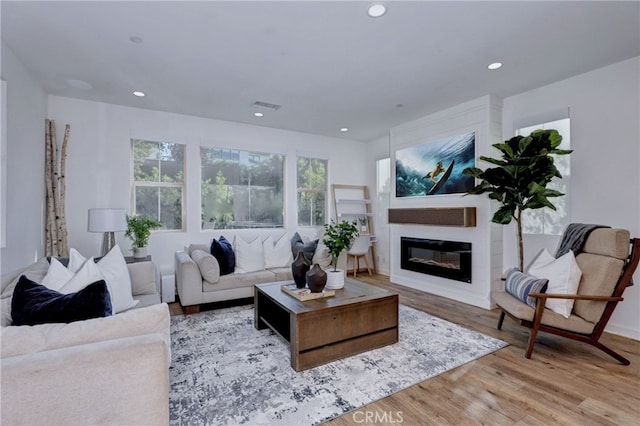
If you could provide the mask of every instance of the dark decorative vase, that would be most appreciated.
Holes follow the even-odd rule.
[[[306,274],[306,278],[307,284],[312,293],[318,293],[322,292],[326,284],[327,280],[327,273],[316,263]]]
[[[306,274],[310,267],[310,263],[306,259],[303,254],[303,250],[300,250],[297,255],[291,266],[292,270],[293,279],[296,284],[297,288],[304,288],[306,284]]]

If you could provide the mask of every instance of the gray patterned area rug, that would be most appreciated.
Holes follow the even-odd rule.
[[[288,342],[268,329],[256,330],[253,323],[254,307],[250,305],[205,312],[187,316],[171,317],[172,363],[170,369],[170,421],[172,425],[313,425],[343,414],[504,347],[507,343],[462,327],[400,304],[400,335],[398,343],[298,373],[291,368]]]

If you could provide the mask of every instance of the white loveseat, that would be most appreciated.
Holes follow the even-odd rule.
[[[156,425],[169,424],[168,401],[170,353],[170,321],[168,305],[161,303],[157,289],[156,268],[152,262],[127,264],[131,280],[133,298],[140,301],[135,308],[107,317],[62,324],[43,324],[31,326],[3,326],[1,330],[0,359],[2,372],[0,424],[12,425],[21,424],[152,424]],[[44,258],[19,273],[39,283],[47,272],[49,263]],[[2,279],[2,315],[7,316],[7,307],[18,277],[8,277]]]
[[[241,272],[242,268],[237,268],[232,274],[220,275],[220,268],[216,259],[212,256],[204,256],[203,252],[210,253],[210,244],[191,244],[175,253],[175,273],[177,290],[181,304],[188,314],[198,312],[200,304],[254,297],[254,284],[289,280],[293,279],[291,268],[291,234],[287,233],[271,234],[257,231],[253,232],[245,231],[232,237],[230,232],[226,235],[234,244],[234,250],[238,256],[236,238],[240,238],[246,243],[259,239],[263,246],[270,237],[274,243],[274,249],[280,253],[281,258],[286,258],[286,262],[277,267],[269,267],[269,253],[263,250],[262,255],[266,261],[263,268],[249,272]],[[312,263],[319,263],[324,269],[329,266],[330,260],[327,248],[321,242],[321,238],[315,231],[299,232],[306,243],[312,240],[320,240],[314,254]],[[275,248],[279,244],[281,248]]]

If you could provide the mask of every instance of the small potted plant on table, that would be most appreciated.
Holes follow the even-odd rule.
[[[151,233],[151,229],[156,229],[161,228],[163,224],[151,218],[142,216],[131,216],[127,215],[127,229],[124,235],[133,241],[132,248],[133,254],[135,258],[145,258],[147,255],[147,247]]]
[[[336,223],[332,220],[330,224],[324,224],[325,232],[323,240],[323,244],[328,248],[330,256],[332,260],[333,269],[327,270],[327,280],[326,289],[338,289],[343,287],[345,274],[343,270],[337,268],[338,259],[342,251],[349,249],[351,245],[352,240],[359,235],[356,221],[343,221]]]

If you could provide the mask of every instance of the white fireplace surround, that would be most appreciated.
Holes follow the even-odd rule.
[[[487,309],[491,308],[490,291],[499,285],[502,272],[502,226],[491,222],[494,206],[487,196],[464,196],[460,194],[441,195],[407,198],[398,198],[392,193],[389,207],[393,209],[408,208],[441,208],[476,207],[476,227],[460,227],[407,224],[390,224],[390,278],[392,282]],[[469,132],[476,132],[476,166],[483,168],[488,165],[479,163],[478,158],[482,155],[494,156],[491,145],[501,141],[501,128],[502,106],[501,100],[492,96],[486,96],[394,128],[390,131],[390,149],[392,165],[396,164],[394,156],[396,150]],[[471,242],[473,248],[472,267],[472,283],[467,283],[402,269],[400,264],[401,240],[403,236],[428,239]],[[392,181],[395,180],[395,167],[392,166]]]

